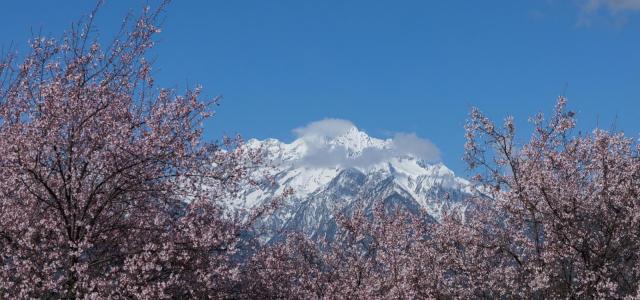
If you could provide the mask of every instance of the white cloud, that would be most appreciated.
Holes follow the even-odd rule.
[[[440,160],[440,151],[430,140],[418,137],[415,133],[396,133],[393,138],[392,142],[394,147],[399,154],[404,155],[408,154],[428,160]]]
[[[582,0],[577,3],[580,3],[580,15],[576,26],[587,26],[591,25],[593,19],[603,12],[607,12],[609,16],[606,16],[612,20],[614,25],[621,26],[627,21],[627,13],[631,12],[640,11],[640,0]]]
[[[325,138],[333,138],[342,135],[355,126],[351,121],[340,119],[336,119],[329,118],[318,121],[312,122],[303,127],[297,128],[292,131],[300,138],[314,138],[318,137]]]
[[[366,168],[387,161],[393,157],[404,156],[412,156],[426,161],[433,162],[440,160],[440,151],[430,140],[419,137],[414,133],[395,133],[393,137],[384,142],[385,147],[375,146],[365,147],[358,155],[354,155],[344,146],[327,144],[326,141],[343,135],[352,129],[357,128],[351,121],[339,119],[325,119],[320,121],[312,122],[305,126],[292,130],[298,137],[304,140],[308,148],[304,157],[294,163],[311,167],[349,167]]]
[[[592,13],[604,8],[608,9],[611,12],[615,13],[619,12],[626,11],[640,10],[640,0],[588,0],[584,2],[582,8],[586,13]]]

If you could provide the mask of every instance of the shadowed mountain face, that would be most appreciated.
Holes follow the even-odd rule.
[[[423,210],[431,216],[430,221],[437,221],[443,208],[450,206],[464,205],[463,200],[473,192],[467,181],[458,177],[441,163],[429,163],[426,159],[397,147],[393,139],[382,140],[371,137],[353,127],[335,136],[324,136],[302,137],[289,144],[272,139],[262,141],[251,140],[246,144],[252,148],[261,148],[272,166],[259,171],[269,173],[274,179],[274,183],[248,188],[241,192],[241,196],[230,204],[237,208],[248,208],[261,204],[290,187],[294,193],[275,212],[262,219],[259,224],[267,233],[262,237],[265,242],[277,240],[285,233],[291,231],[301,231],[314,240],[322,238],[333,239],[337,226],[334,215],[338,212],[344,212],[348,214],[358,207],[370,210],[380,200],[386,208],[400,207],[416,212]]]

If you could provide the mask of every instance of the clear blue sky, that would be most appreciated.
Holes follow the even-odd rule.
[[[456,1],[235,1],[176,1],[170,5],[155,54],[158,83],[183,88],[188,84],[202,83],[208,96],[223,95],[224,99],[214,120],[207,124],[207,137],[213,138],[238,132],[247,137],[293,139],[292,129],[323,118],[340,118],[350,120],[373,136],[386,137],[396,132],[412,132],[429,139],[440,148],[443,162],[462,175],[466,175],[462,157],[464,138],[463,125],[470,107],[477,106],[496,119],[512,113],[525,128],[527,117],[539,111],[550,111],[558,95],[565,92],[584,129],[598,124],[606,128],[615,121],[617,128],[637,138],[640,128],[640,2],[636,0]],[[92,1],[25,1],[4,1],[0,8],[0,44],[6,47],[12,42],[22,49],[32,30],[58,35],[94,5]],[[143,1],[107,1],[97,20],[103,36],[116,29],[124,13],[129,9],[139,10]]]

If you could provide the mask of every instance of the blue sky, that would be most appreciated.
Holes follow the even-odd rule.
[[[435,1],[176,1],[169,6],[158,45],[153,54],[156,58],[157,81],[160,85],[180,88],[200,83],[208,96],[223,95],[224,99],[215,118],[206,125],[208,139],[239,132],[246,137],[294,139],[293,129],[327,117],[349,120],[374,137],[390,137],[399,132],[412,133],[430,140],[440,149],[443,162],[461,175],[467,175],[462,161],[465,119],[471,106],[477,106],[492,117],[500,119],[509,114],[514,116],[523,130],[527,128],[527,117],[539,111],[550,112],[558,95],[566,94],[571,108],[577,111],[580,127],[588,129],[598,125],[609,128],[614,122],[617,128],[637,138],[640,129],[640,0]],[[3,3],[0,12],[0,43],[5,49],[12,43],[22,50],[32,31],[58,35],[93,6],[93,1],[13,1]],[[105,36],[117,28],[126,10],[141,8],[142,1],[108,1],[98,17],[98,27]]]

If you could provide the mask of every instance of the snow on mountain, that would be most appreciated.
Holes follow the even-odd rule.
[[[238,208],[251,208],[264,202],[290,188],[295,192],[279,209],[261,222],[273,232],[268,238],[277,237],[279,232],[290,230],[300,230],[315,238],[330,235],[335,231],[334,213],[338,210],[350,209],[357,205],[371,206],[376,201],[384,201],[416,210],[422,208],[437,220],[443,207],[450,205],[462,205],[464,198],[473,192],[468,181],[458,177],[443,164],[431,162],[437,154],[437,149],[432,144],[413,135],[400,135],[387,139],[379,139],[371,137],[351,124],[329,133],[303,132],[294,142],[286,143],[273,139],[262,140],[251,139],[245,145],[251,148],[261,149],[270,165],[261,170],[260,174],[267,173],[273,177],[274,183],[247,188],[233,204]]]

